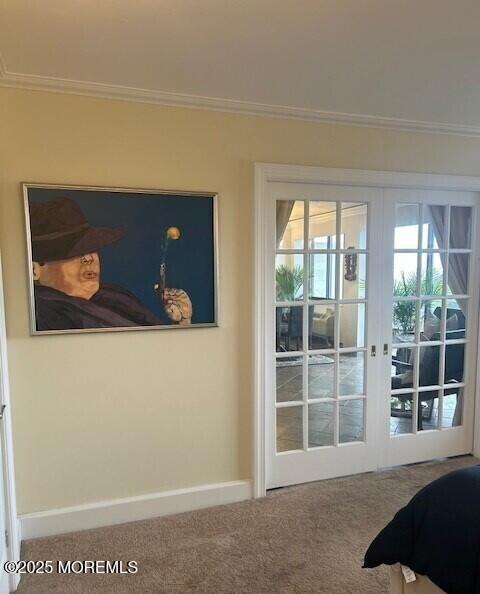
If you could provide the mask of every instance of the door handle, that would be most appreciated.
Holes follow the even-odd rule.
[[[388,355],[389,351],[389,345],[388,343],[384,343],[383,348],[383,353],[384,355]]]
[[[376,355],[376,345],[372,345],[371,348],[371,357],[375,357]]]
[[[0,411],[0,420],[4,418],[4,412],[6,408],[6,406],[4,403],[2,406],[1,404]]]

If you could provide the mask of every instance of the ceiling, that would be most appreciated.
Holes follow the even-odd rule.
[[[336,203],[334,202],[317,201],[311,200],[309,203],[309,217],[315,216],[332,212],[336,212]],[[293,206],[292,211],[289,218],[290,221],[301,219],[303,219],[304,215],[304,201],[296,201]],[[354,204],[351,206],[358,206],[358,204]]]
[[[0,0],[0,51],[2,58],[0,84],[65,90],[198,107],[391,127],[428,129],[480,134],[480,2],[476,0],[46,0]]]

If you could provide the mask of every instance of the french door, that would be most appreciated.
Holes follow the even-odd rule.
[[[430,191],[391,189],[384,191],[384,228],[387,232],[384,240],[383,339],[388,345],[388,355],[384,360],[382,396],[384,430],[379,466],[389,466],[472,452],[478,328],[478,287],[475,245],[478,193],[453,191]]]
[[[269,469],[268,486],[272,487],[371,470],[377,465],[375,395],[378,391],[379,361],[373,342],[377,332],[380,289],[379,277],[375,273],[380,252],[379,235],[373,231],[381,226],[379,203],[382,199],[381,191],[375,189],[293,184],[273,184],[270,188],[271,204],[269,234],[271,240],[267,266],[271,282],[267,290],[271,356],[267,392],[270,396],[270,413],[268,417]]]
[[[477,318],[476,229],[478,193],[472,191],[399,189],[375,186],[321,183],[269,181],[264,190],[264,273],[263,318],[266,488],[270,488],[367,471],[383,467],[472,452],[477,342]]]

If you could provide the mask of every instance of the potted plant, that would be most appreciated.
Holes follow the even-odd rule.
[[[416,301],[395,301],[393,309],[393,320],[395,327],[401,329],[403,335],[414,332],[415,328]],[[421,281],[421,295],[425,295],[432,296],[442,294],[443,290],[443,272],[437,269],[430,270]],[[417,274],[413,272],[406,275],[402,270],[399,280],[394,280],[394,297],[402,297],[415,296],[417,293]]]
[[[276,295],[277,301],[283,301],[288,302],[302,297],[301,290],[303,283],[303,269],[299,266],[295,266],[291,268],[284,265],[281,265],[276,268]]]

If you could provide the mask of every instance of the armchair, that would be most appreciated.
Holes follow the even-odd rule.
[[[440,358],[440,344],[425,348],[418,372],[419,387],[434,386],[441,384],[452,384],[452,388],[445,388],[444,395],[458,393],[458,388],[455,388],[455,384],[463,381],[464,363],[464,344],[452,344],[447,342],[445,350],[445,373],[444,378],[439,378]],[[392,364],[396,372],[391,379],[392,390],[413,387],[413,361],[403,361],[399,359],[392,359]],[[432,415],[434,399],[438,397],[438,390],[433,390],[426,392],[419,392],[418,402],[419,410],[417,427],[419,430],[423,429],[423,418],[430,420]],[[402,410],[391,410],[392,416],[411,416],[411,411],[406,409],[406,404],[411,396],[400,394],[395,396],[402,402]],[[465,329],[446,331],[446,341],[465,338]],[[440,341],[440,332],[431,335],[431,342]],[[463,316],[463,324],[465,319]]]
[[[281,351],[302,350],[303,324],[303,306],[292,306],[294,307],[277,308],[276,313],[276,351]],[[308,306],[309,314],[308,326],[309,340],[311,339],[312,331],[313,314],[314,306]]]

